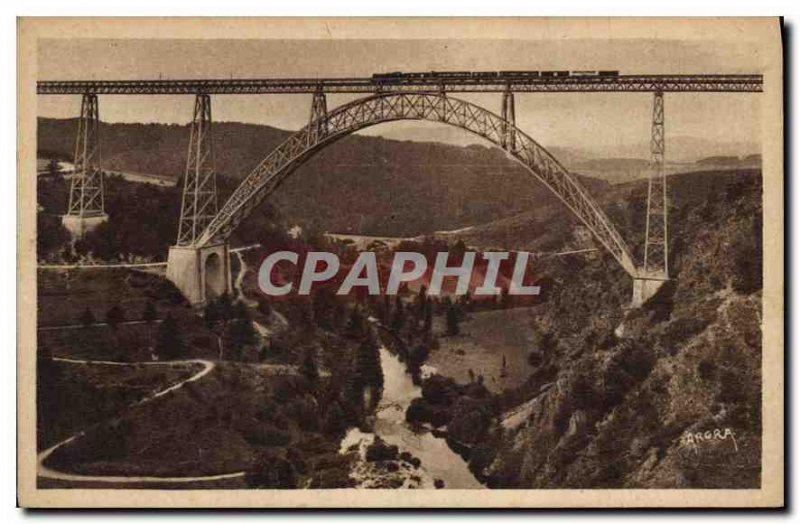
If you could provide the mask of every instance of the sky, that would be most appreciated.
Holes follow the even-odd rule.
[[[486,40],[174,40],[39,39],[38,56],[38,79],[47,80],[191,79],[200,78],[360,77],[390,71],[470,70],[618,70],[623,74],[759,73],[759,48],[743,38],[737,42],[704,40]],[[516,95],[516,125],[545,146],[569,147],[612,156],[648,156],[652,95],[645,93],[533,93]],[[750,93],[668,93],[665,97],[667,140],[680,137],[734,145],[759,143],[761,96]],[[265,124],[292,131],[303,127],[308,119],[311,95],[213,95],[212,112],[214,120]],[[100,119],[109,122],[138,122],[187,123],[192,116],[193,96],[129,96],[107,95],[100,98]],[[441,124],[398,122],[372,127],[360,133],[409,140],[435,140],[463,145],[480,142],[479,138]],[[38,116],[68,119],[79,115],[80,96],[38,96]],[[458,94],[452,95],[500,113],[501,94]],[[363,95],[328,95],[328,109]]]

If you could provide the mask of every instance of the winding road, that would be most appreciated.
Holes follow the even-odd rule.
[[[73,474],[55,470],[44,465],[45,461],[57,450],[79,439],[85,435],[85,430],[73,435],[38,454],[37,459],[37,472],[39,478],[77,482],[121,484],[196,483],[239,478],[245,475],[244,471],[208,476],[175,476],[167,477],[145,476],[109,476]],[[54,361],[64,362],[79,365],[133,366],[138,365],[185,365],[200,364],[204,368],[195,374],[164,389],[147,396],[130,405],[130,407],[141,405],[180,389],[187,383],[198,381],[210,373],[216,366],[216,362],[200,359],[163,362],[139,362],[131,363],[108,361],[100,361],[84,360],[54,357]]]

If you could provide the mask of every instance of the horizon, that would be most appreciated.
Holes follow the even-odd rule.
[[[435,144],[459,148],[480,147],[487,149],[492,149],[497,147],[489,141],[445,124],[425,121],[415,122],[419,129],[416,134],[408,137],[379,134],[353,133],[363,137],[378,138],[398,142],[408,142],[420,144]],[[570,163],[568,159],[562,158],[564,153],[579,155],[578,162],[600,160],[649,160],[649,137],[637,142],[615,144],[610,151],[603,151],[564,144],[542,144],[547,150],[560,150],[553,154],[563,163]],[[760,143],[756,141],[748,142],[724,141],[709,140],[701,136],[687,135],[670,136],[671,145],[682,142],[704,142],[709,146],[716,146],[718,151],[700,155],[683,154],[671,159],[668,154],[666,161],[678,163],[695,162],[709,157],[724,156],[743,158],[761,153]],[[277,127],[268,123],[258,123],[235,120],[215,120],[214,124],[240,125],[267,128],[284,133],[293,133],[298,130]],[[189,127],[189,123],[149,121],[134,121],[112,122],[101,118],[100,123],[107,125],[151,125]],[[54,117],[37,115],[37,119],[60,121],[78,120],[78,116]],[[450,133],[454,135],[451,140],[436,135],[446,135]],[[642,150],[643,154],[637,155],[630,151],[632,149]],[[419,133],[425,128],[429,128],[427,133]],[[720,148],[726,152],[719,153]]]

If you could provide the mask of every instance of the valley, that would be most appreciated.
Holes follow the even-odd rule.
[[[42,459],[42,467],[61,474],[39,477],[42,487],[102,486],[114,477],[116,486],[303,488],[399,487],[491,488],[756,487],[760,484],[761,432],[761,173],[754,159],[711,159],[669,176],[672,280],[641,309],[630,310],[630,280],[561,204],[516,167],[485,149],[353,137],[312,162],[236,232],[232,246],[260,245],[232,257],[236,296],[219,298],[202,308],[191,307],[161,273],[129,268],[38,270],[39,452],[75,436]],[[258,290],[257,271],[266,254],[286,247],[329,251],[354,259],[359,251],[374,250],[385,257],[400,249],[510,249],[538,253],[531,266],[543,296],[530,302],[502,299],[481,303],[456,297],[425,301],[417,284],[395,297],[338,297],[323,285],[308,297],[267,298]],[[57,218],[67,196],[63,179],[39,178],[39,261],[48,264],[161,262],[174,239],[180,195],[178,187],[148,184],[108,174],[109,222],[71,247]],[[608,181],[582,178],[631,246],[642,246],[646,181]],[[118,154],[111,137],[109,170],[156,173],[178,179],[179,164],[149,165],[144,153]],[[142,148],[167,152],[185,147],[179,138],[186,130],[153,127]],[[222,143],[241,131],[252,138],[248,151],[260,151],[281,138],[281,133],[222,124]],[[63,150],[70,130],[60,122],[39,122],[49,152]],[[229,193],[249,162],[221,157],[221,188]],[[689,448],[683,435],[728,429],[737,439],[710,439]],[[144,126],[110,126],[106,135],[142,134]],[[365,158],[358,166],[341,159]]]

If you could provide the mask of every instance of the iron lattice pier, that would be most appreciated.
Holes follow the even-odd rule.
[[[81,115],[78,121],[78,127],[74,160],[74,172],[70,181],[70,192],[67,216],[80,219],[103,216],[104,209],[103,175],[100,169],[101,155],[99,136],[99,111],[97,94],[86,94],[82,96]]]
[[[216,179],[213,156],[211,102],[208,94],[197,94],[195,102],[193,120],[191,125],[183,192],[177,246],[192,246],[218,211]]]
[[[664,98],[663,92],[655,92],[653,103],[651,138],[651,165],[648,183],[648,190],[644,260],[642,268],[643,277],[668,279],[668,238],[667,234],[668,210],[668,200],[666,174],[664,168],[665,146]]]

